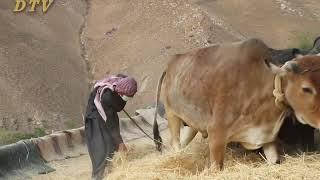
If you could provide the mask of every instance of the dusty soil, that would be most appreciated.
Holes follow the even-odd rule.
[[[88,155],[84,155],[77,158],[73,158],[61,161],[57,161],[49,163],[50,166],[56,169],[56,171],[45,175],[39,175],[33,176],[32,180],[57,180],[55,179],[64,180],[85,180],[90,179],[91,175],[91,164],[90,159]],[[123,160],[129,161],[133,161],[139,159],[147,158],[151,154],[157,156],[160,154],[155,151],[155,146],[151,140],[146,138],[136,140],[126,143],[128,150],[129,148],[128,156],[124,156],[123,154],[117,154],[115,158],[114,162],[117,162],[113,167],[113,169],[117,167],[117,163],[119,163]],[[168,131],[161,132],[165,142],[168,142],[167,137]],[[112,171],[116,174],[118,173],[114,170]],[[106,176],[105,179],[110,178]],[[119,179],[117,178],[111,178],[112,179]],[[126,179],[125,177],[121,179]]]

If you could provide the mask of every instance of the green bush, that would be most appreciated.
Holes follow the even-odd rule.
[[[315,35],[312,33],[308,32],[305,32],[301,33],[297,34],[297,35],[292,41],[292,47],[298,48],[304,51],[310,50],[312,48],[314,39],[315,39]]]
[[[67,128],[68,129],[73,129],[77,127],[77,123],[73,120],[67,120],[69,121],[65,121],[65,125]]]
[[[41,137],[47,135],[44,129],[40,128],[35,128],[33,134],[35,137]]]
[[[33,138],[44,136],[46,135],[44,129],[40,128],[35,128],[33,132],[31,133],[24,133],[8,131],[3,129],[0,129],[0,145],[4,145],[13,143],[17,142],[21,140]]]

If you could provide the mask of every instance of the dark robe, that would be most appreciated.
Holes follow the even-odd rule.
[[[88,151],[91,159],[92,165],[92,179],[102,179],[106,167],[108,168],[109,161],[107,160],[113,157],[114,152],[118,150],[119,144],[123,142],[122,138],[120,134],[119,122],[119,118],[116,112],[120,112],[124,107],[126,103],[117,93],[112,91],[109,89],[105,90],[102,96],[101,103],[107,117],[107,121],[105,122],[99,113],[94,103],[94,100],[96,93],[97,88],[91,92],[88,103],[85,118],[85,132]]]

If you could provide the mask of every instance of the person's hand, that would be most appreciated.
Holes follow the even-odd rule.
[[[125,144],[124,143],[120,143],[122,144],[119,144],[119,146],[118,150],[121,152],[127,152],[128,150]]]

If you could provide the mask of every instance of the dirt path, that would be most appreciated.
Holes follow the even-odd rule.
[[[74,158],[61,161],[58,161],[50,163],[50,166],[56,169],[56,171],[48,174],[46,175],[39,175],[32,178],[35,180],[86,180],[90,179],[91,171],[91,163],[88,155],[84,155],[77,158]]]
[[[73,158],[61,161],[57,161],[49,163],[50,166],[56,169],[56,171],[45,175],[39,175],[32,178],[34,180],[86,180],[90,179],[91,175],[91,164],[90,159],[88,155],[84,155],[77,158]],[[156,150],[155,151],[155,146],[151,140],[146,138],[142,138],[126,143],[129,150],[129,154],[127,160],[129,161],[142,158],[148,155],[153,154],[158,154]],[[168,142],[167,138],[168,132],[163,130],[162,135],[166,144]],[[118,156],[115,161],[119,161]]]

